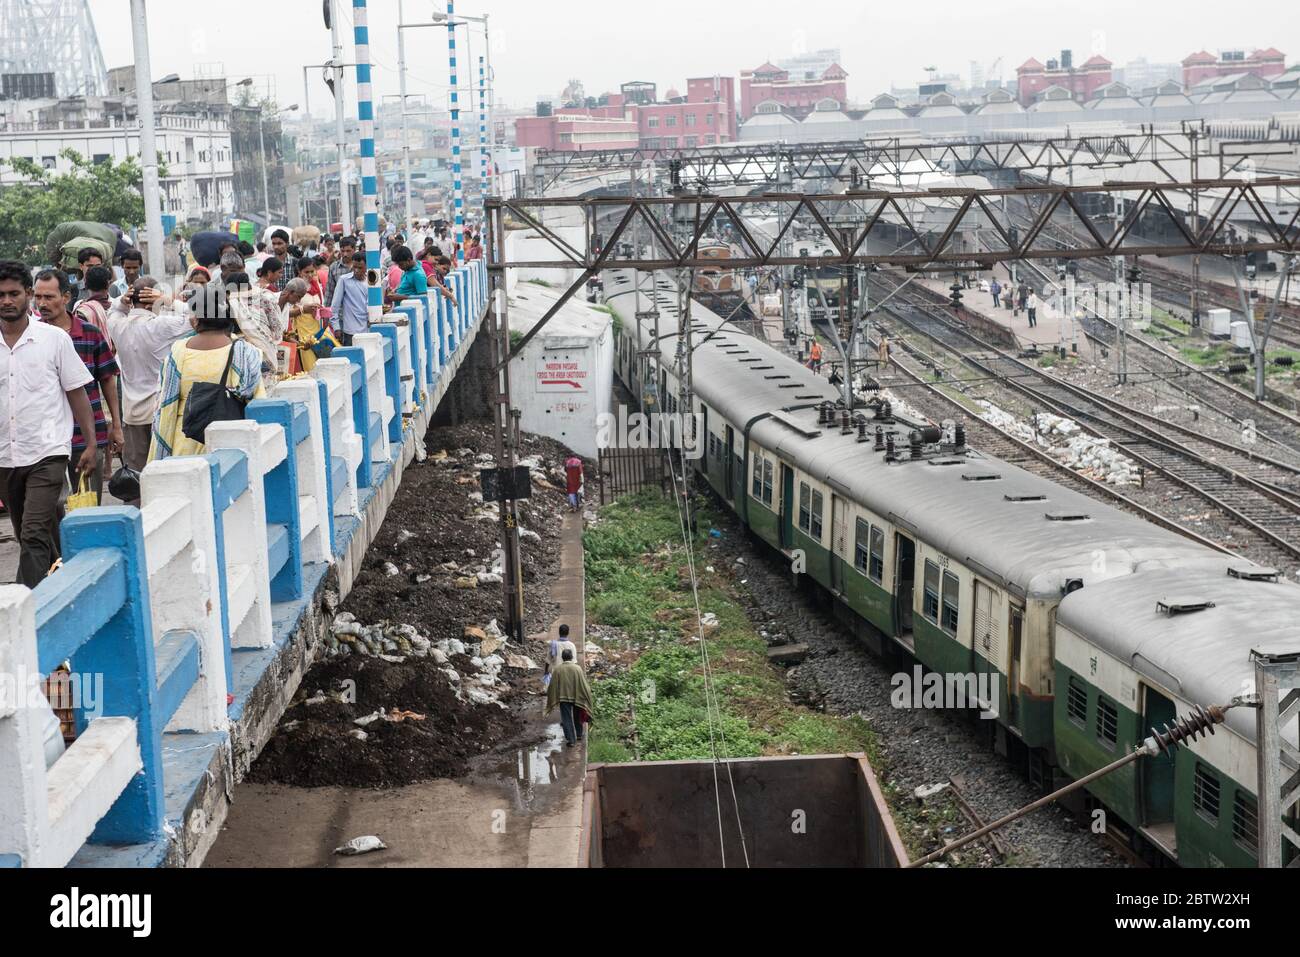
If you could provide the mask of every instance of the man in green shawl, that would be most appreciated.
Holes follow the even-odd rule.
[[[562,660],[552,673],[547,696],[547,715],[559,705],[563,732],[568,746],[573,746],[583,739],[583,718],[594,714],[590,687],[585,674],[581,667],[574,662],[572,650],[564,649]]]

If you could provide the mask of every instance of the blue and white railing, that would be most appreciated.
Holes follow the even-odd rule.
[[[317,362],[312,375],[282,382],[272,398],[249,403],[245,420],[213,423],[206,435],[207,454],[152,462],[142,475],[142,506],[87,509],[68,516],[61,526],[65,566],[33,590],[17,585],[0,586],[0,865],[63,866],[87,844],[142,845],[167,840],[165,734],[230,734],[229,699],[237,690],[232,654],[274,646],[275,605],[313,600],[308,588],[336,558],[342,523],[359,520],[370,490],[383,480],[402,451],[403,416],[431,411],[445,391],[487,303],[487,271],[482,262],[470,262],[451,275],[459,304],[453,308],[438,294],[404,305],[334,356]],[[76,684],[94,690],[77,712],[78,737],[63,753],[48,732],[53,717],[40,682],[66,660]]]

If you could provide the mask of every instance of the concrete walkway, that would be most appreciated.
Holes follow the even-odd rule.
[[[1042,284],[1035,285],[1040,297],[1036,317],[1036,326],[1030,329],[1026,312],[1021,311],[1016,315],[1004,306],[994,308],[991,294],[980,290],[974,283],[970,289],[963,289],[962,308],[1009,330],[1023,348],[1033,343],[1041,349],[1050,349],[1059,345],[1069,345],[1077,340],[1081,333],[1072,319],[1063,315],[1042,299]],[[917,277],[911,285],[920,286],[947,297],[954,280],[950,278],[933,279],[926,277]],[[1006,281],[999,276],[999,282]]]
[[[580,851],[585,748],[565,749],[557,714],[543,716],[545,697],[539,680],[533,679],[522,742],[535,742],[523,747],[503,749],[475,760],[469,776],[380,791],[336,787],[303,789],[272,785],[240,785],[223,829],[204,864],[213,867],[577,867]],[[569,623],[582,654],[585,622],[581,514],[564,514],[561,574],[551,587],[551,598],[559,605],[559,616],[549,631],[555,635],[561,622]],[[379,835],[389,849],[355,857],[334,856],[332,849],[362,835]]]

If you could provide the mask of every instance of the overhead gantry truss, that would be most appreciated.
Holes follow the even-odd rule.
[[[1086,187],[1040,186],[975,190],[952,188],[908,192],[862,191],[833,195],[771,194],[735,198],[696,194],[664,198],[587,197],[515,200],[492,197],[485,203],[493,236],[489,269],[497,289],[505,288],[504,271],[511,268],[582,270],[578,278],[511,352],[516,357],[557,311],[592,277],[604,269],[674,270],[893,265],[916,269],[971,268],[1009,261],[1129,256],[1242,255],[1253,252],[1300,253],[1300,178],[1255,180],[1199,180],[1195,183],[1128,183]],[[549,258],[510,259],[506,237],[511,229],[529,228],[542,240],[528,245],[549,252]],[[1189,216],[1186,203],[1193,191],[1199,195],[1201,216]],[[1082,238],[1077,245],[1062,244],[1058,226]],[[716,258],[719,241],[729,246],[729,258]],[[1015,213],[1003,201],[1015,197]],[[566,228],[547,225],[563,219]],[[1251,223],[1249,232],[1234,225]]]
[[[777,143],[741,143],[689,148],[540,152],[533,166],[543,193],[564,175],[590,175],[655,166],[657,171],[676,176],[686,188],[706,188],[775,185],[793,180],[823,178],[860,182],[863,186],[896,181],[923,169],[941,169],[958,176],[1004,170],[1050,174],[1073,167],[1099,169],[1150,163],[1156,173],[1174,183],[1189,175],[1176,164],[1207,163],[1206,172],[1224,178],[1247,158],[1273,155],[1295,141],[1283,138],[1218,144],[1218,152],[1207,133],[1195,128],[1173,131],[1051,137],[1039,139],[995,139],[958,142],[905,142],[898,138],[793,144]]]
[[[488,199],[488,210],[499,209],[515,225],[535,229],[555,255],[549,259],[514,262],[498,259],[490,268],[634,268],[642,270],[720,268],[719,260],[700,251],[722,239],[732,248],[725,268],[751,268],[810,264],[804,249],[816,249],[815,265],[881,264],[925,268],[1016,260],[1129,256],[1236,255],[1265,251],[1297,253],[1300,210],[1300,178],[1255,180],[1201,180],[1193,183],[1126,183],[1079,187],[1049,185],[987,189],[948,188],[914,191],[868,190],[829,195],[778,194],[738,197],[686,194],[663,198],[585,197],[542,199]],[[584,244],[576,246],[546,224],[560,215],[572,223],[579,216],[586,224]],[[1066,249],[1048,227],[1064,227],[1083,241]],[[1185,212],[1191,193],[1199,193],[1201,216],[1197,223]],[[1003,197],[1017,200],[1016,213],[1003,208]],[[1239,232],[1232,223],[1252,223]]]

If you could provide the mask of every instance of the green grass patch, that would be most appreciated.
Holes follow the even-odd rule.
[[[549,288],[553,287],[554,284],[547,280],[539,278],[528,279],[527,282],[544,287]]]
[[[589,621],[623,628],[636,649],[614,649],[626,670],[592,681],[598,720],[592,725],[589,755],[592,761],[708,759],[714,752],[731,757],[876,751],[872,732],[861,718],[826,715],[789,703],[782,670],[767,662],[766,646],[737,599],[731,571],[708,572],[708,530],[713,523],[707,508],[699,511],[695,541],[701,614],[713,613],[719,621],[706,638],[714,701],[708,702],[705,671],[678,512],[672,500],[645,492],[603,508],[601,521],[584,534]]]

